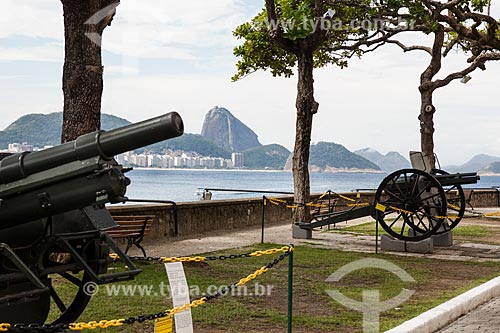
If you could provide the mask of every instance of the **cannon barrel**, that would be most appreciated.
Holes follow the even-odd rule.
[[[76,140],[38,152],[18,154],[7,157],[0,161],[0,184],[7,184],[37,173],[69,163],[94,157],[100,157],[104,159],[111,160],[115,155],[179,136],[183,134],[183,123],[179,113],[172,112],[162,116],[113,130],[107,131],[98,131],[80,136]]]

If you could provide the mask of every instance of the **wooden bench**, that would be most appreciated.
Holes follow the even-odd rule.
[[[117,224],[117,226],[106,231],[114,239],[126,239],[127,243],[125,254],[127,254],[128,250],[134,245],[142,251],[144,257],[147,257],[145,249],[141,245],[145,235],[151,231],[153,222],[156,216],[154,215],[126,216],[111,215]]]
[[[314,204],[311,208],[311,215],[313,218],[320,215],[328,214],[333,212],[333,209],[336,204],[338,200],[337,198],[333,198],[329,200],[327,199],[320,199],[314,202]]]
[[[466,206],[468,205],[473,211],[474,209],[474,208],[472,204],[473,195],[474,193],[474,189],[467,189],[465,188],[463,189],[464,193]]]

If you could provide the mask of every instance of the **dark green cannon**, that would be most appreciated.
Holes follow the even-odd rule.
[[[105,208],[105,204],[124,202],[127,187],[131,182],[124,174],[131,169],[125,169],[113,159],[115,155],[183,135],[183,121],[177,113],[173,112],[165,115],[110,131],[99,131],[81,136],[74,141],[41,151],[0,157],[0,323],[44,324],[47,319],[51,301],[61,312],[52,322],[66,323],[76,320],[85,308],[91,297],[86,288],[89,283],[101,284],[131,279],[140,272],[128,259],[104,230],[116,225]],[[67,281],[74,288],[74,297],[68,301],[61,299],[53,282],[55,276]],[[107,268],[110,250],[119,254],[127,270],[116,273],[108,273]]]

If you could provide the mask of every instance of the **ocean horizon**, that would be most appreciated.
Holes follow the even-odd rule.
[[[132,182],[127,191],[127,195],[130,199],[165,200],[179,202],[190,202],[200,200],[201,195],[205,189],[218,189],[260,191],[260,193],[247,193],[236,191],[212,191],[212,200],[219,200],[263,197],[268,192],[293,192],[293,179],[291,171],[263,170],[243,170],[193,169],[162,169],[138,168],[126,174]],[[324,193],[330,190],[339,193],[360,190],[375,190],[387,175],[376,173],[349,173],[338,172],[334,173],[310,173],[310,179],[311,193]],[[500,175],[493,176],[482,176],[477,184],[466,186],[473,188],[485,188],[500,187]]]

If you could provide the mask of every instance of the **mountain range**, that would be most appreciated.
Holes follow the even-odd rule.
[[[263,145],[259,142],[257,134],[237,118],[227,109],[220,107],[213,107],[206,115],[201,134],[191,134],[187,133],[180,137],[162,142],[143,148],[137,152],[161,153],[167,150],[179,150],[198,153],[203,156],[230,158],[232,152],[239,152],[244,154],[245,166],[251,169],[280,169],[291,170],[291,152],[286,148],[278,144]],[[400,169],[410,167],[410,162],[397,152],[390,152],[384,155],[373,149],[367,148],[352,152],[340,144],[329,142],[321,142],[311,145],[310,166],[312,171],[340,172],[354,172],[363,171],[388,173]],[[0,133],[0,149],[6,149],[8,144],[16,142],[20,143],[25,142],[41,147],[49,145],[53,146],[59,144],[61,135],[62,119],[62,112],[47,114],[30,114],[21,117]],[[446,166],[442,168],[449,172],[478,172],[484,174],[493,174],[500,173],[500,157],[485,155],[477,155],[468,162],[460,166]],[[101,123],[103,129],[108,130],[131,124],[125,119],[107,114],[102,114]]]
[[[390,152],[384,155],[377,151],[373,149],[369,148],[365,148],[365,149],[354,151],[354,153],[365,158],[375,164],[379,166],[384,172],[389,173],[401,169],[407,168],[411,168],[411,164],[407,159],[397,152]]]
[[[346,148],[339,144],[328,142],[319,142],[316,144],[311,145],[310,152],[309,167],[312,172],[370,172],[381,173],[382,171],[379,166],[371,162],[365,158],[351,152]],[[292,170],[292,155],[290,155],[285,165],[285,170]]]
[[[443,169],[451,173],[464,172],[477,172],[482,175],[491,174],[500,174],[500,157],[483,154],[480,154],[475,156],[465,164],[458,166],[444,166]]]

